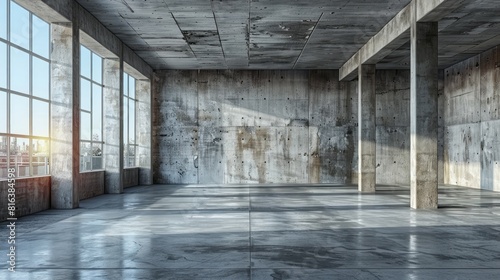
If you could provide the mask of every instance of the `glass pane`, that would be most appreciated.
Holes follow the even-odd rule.
[[[30,117],[29,102],[29,98],[17,95],[18,94],[11,94],[10,107],[10,132],[13,134],[29,135],[29,123]]]
[[[97,55],[93,53],[92,56],[92,80],[96,82],[101,84],[102,82],[102,58]]]
[[[80,53],[80,66],[81,68],[80,73],[81,75],[90,79],[91,77],[91,54],[90,50],[85,47],[82,45],[81,44]]]
[[[129,96],[134,99],[135,99],[135,80],[134,78],[130,76],[129,81]]]
[[[0,136],[0,178],[5,178],[8,176],[7,169],[8,168],[7,161],[7,153],[8,141],[6,136]]]
[[[81,112],[81,122],[80,127],[81,125],[80,133],[81,131],[80,139],[82,140],[86,140],[90,141],[91,139],[91,114],[86,112]]]
[[[28,11],[12,1],[11,1],[10,30],[10,41],[26,49],[29,49],[30,27],[29,18],[29,13]]]
[[[127,167],[131,167],[129,166],[129,162],[128,158],[129,160],[127,145],[124,145],[124,166]]]
[[[92,156],[91,145],[90,143],[82,142],[81,141],[80,152],[80,170],[83,171],[87,171],[91,170],[91,162]]]
[[[98,169],[102,169],[103,165],[102,158],[102,144],[93,144],[92,151],[93,156],[92,161],[92,169],[94,170]]]
[[[101,86],[94,84],[93,85],[93,96],[92,103],[93,101],[92,112],[92,140],[95,141],[102,141],[102,90]]]
[[[32,158],[33,176],[49,175],[49,143],[47,140],[37,139],[33,139],[32,142],[33,152]]]
[[[5,43],[0,42],[0,87],[5,88],[7,88],[7,47]]]
[[[49,137],[49,104],[50,103],[36,100],[33,100],[33,135],[36,136]]]
[[[129,167],[133,167],[136,166],[135,160],[136,150],[136,146],[134,145],[129,145],[128,152],[128,165]]]
[[[123,118],[123,140],[125,145],[128,145],[128,106],[128,98],[124,98]]]
[[[129,100],[129,143],[131,144],[135,144],[135,103],[133,100]]]
[[[0,133],[7,133],[7,95],[5,92],[1,91],[0,92]]]
[[[19,177],[26,176],[30,176],[29,167],[29,153],[30,155],[29,148],[30,146],[28,138],[21,138],[11,137],[10,152],[10,167],[15,167],[17,171]]]
[[[83,110],[90,111],[91,109],[91,84],[88,80],[82,79],[81,78],[80,87],[81,85],[80,100],[81,98],[80,108]]]
[[[45,99],[49,99],[49,94],[50,84],[49,86],[50,68],[49,63],[43,60],[33,57],[32,68],[33,73],[32,76],[32,94]]]
[[[0,38],[8,39],[7,38],[7,0],[0,0]]]
[[[38,54],[46,58],[49,58],[50,31],[49,24],[45,22],[33,14],[32,21],[32,25],[33,43],[32,48],[34,53]]]
[[[123,91],[125,96],[128,96],[128,79],[129,75],[128,74],[124,72],[123,75],[124,75],[123,80]]]
[[[29,94],[29,77],[30,73],[29,62],[29,54],[16,48],[12,47],[9,49],[11,50],[10,57],[11,58],[10,65],[10,87],[12,90],[24,93]]]

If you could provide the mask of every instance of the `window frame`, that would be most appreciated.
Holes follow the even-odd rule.
[[[0,38],[0,43],[5,44],[6,49],[5,56],[6,62],[5,66],[6,82],[5,87],[0,87],[0,91],[5,93],[6,109],[5,116],[6,132],[0,132],[0,137],[5,137],[6,145],[6,169],[15,167],[16,171],[16,177],[25,178],[41,176],[50,176],[50,172],[51,152],[50,148],[51,118],[51,59],[50,48],[51,32],[50,23],[11,0],[6,1],[6,38]],[[27,74],[29,83],[27,93],[11,89],[12,53],[13,48],[28,55],[28,64],[29,70]],[[13,3],[28,12],[29,24],[28,50],[12,41],[11,22],[12,10],[11,8]],[[28,123],[28,134],[12,133],[11,115],[13,114],[11,101],[13,96],[28,98],[28,108],[29,112]],[[48,75],[48,87],[47,98],[38,97],[35,93],[33,80],[34,75],[33,62],[35,58],[47,63],[49,68]],[[34,117],[33,106],[34,101],[39,101],[47,104],[48,108],[47,125],[47,136],[34,135],[33,130]],[[47,44],[49,51],[46,57],[35,52],[33,47],[35,34],[33,26],[34,18],[48,25],[48,33]],[[19,156],[13,154],[11,147],[13,138],[18,139],[28,139],[28,158],[29,162],[27,174],[22,175],[17,161],[12,162],[13,158]],[[47,147],[45,156],[34,155],[34,143],[37,141],[45,141]],[[40,157],[44,157],[45,170],[40,174],[36,173],[34,168],[39,162],[34,162],[34,158]],[[0,174],[0,180],[7,179]]]
[[[83,75],[82,73],[81,60],[80,63],[79,75],[80,79],[80,104],[79,108],[80,128],[80,173],[85,173],[89,172],[102,171],[104,170],[104,157],[103,153],[104,147],[104,141],[103,137],[104,133],[103,121],[104,117],[104,78],[104,58],[90,48],[81,43],[80,46],[80,60],[81,58],[82,47],[86,49],[90,52],[90,78]],[[101,92],[100,96],[101,100],[100,105],[101,105],[100,112],[101,113],[100,120],[101,123],[100,140],[94,140],[93,137],[94,125],[93,120],[94,114],[93,110],[94,100],[94,85],[100,87]],[[84,80],[90,83],[90,110],[82,109],[81,99],[82,91],[81,84],[83,79]],[[82,139],[81,127],[82,121],[82,113],[90,114],[90,140]],[[93,73],[93,54],[100,58],[101,62],[100,83],[94,80]],[[90,169],[83,168],[85,162],[81,147],[84,143],[90,145],[90,150],[92,154],[90,156]],[[101,152],[100,156],[95,156],[93,153],[95,144],[101,146]],[[94,168],[93,164],[95,158],[101,158],[101,164],[100,168]]]
[[[126,113],[127,119],[124,118],[123,123],[127,125],[126,134],[125,136],[125,128],[124,131],[123,140],[124,158],[124,168],[134,168],[138,167],[137,160],[137,152],[139,146],[137,142],[137,107],[138,103],[137,94],[136,87],[137,89],[137,79],[133,76],[125,71],[123,71],[123,88],[124,86],[123,95],[123,106]],[[132,145],[130,142],[130,126],[132,122],[134,127],[134,132],[135,132],[133,136],[134,142]],[[134,102],[134,120],[130,120],[130,108],[129,103]],[[134,89],[133,87],[134,95],[133,99],[130,95],[130,79],[134,79]],[[134,156],[130,156],[129,153],[131,146],[134,150]],[[134,165],[130,165],[130,161],[133,158]]]

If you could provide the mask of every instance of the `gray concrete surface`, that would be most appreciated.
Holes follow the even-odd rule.
[[[17,223],[18,237],[17,241],[18,265],[16,274],[9,274],[7,270],[0,270],[0,279],[38,279],[42,280],[73,279],[270,279],[426,279],[461,280],[496,279],[500,272],[500,241],[498,237],[500,229],[500,195],[493,192],[440,185],[440,210],[416,211],[408,207],[410,192],[408,187],[379,186],[377,194],[359,194],[355,185],[212,185],[168,186],[156,186],[128,188],[123,195],[106,195],[82,201],[79,209],[46,211],[20,219]],[[0,237],[8,233],[5,223],[0,223]]]
[[[364,64],[359,66],[358,85],[358,171],[358,190],[362,192],[375,192],[376,176],[376,89],[376,76],[375,65],[366,65]]]
[[[352,170],[356,170],[355,164],[356,114],[356,91],[347,86],[340,88],[336,71],[323,71],[317,72],[295,71],[169,71],[161,74],[159,92],[154,93],[157,97],[153,107],[155,148],[153,149],[155,182],[170,183],[211,183],[328,182],[351,182]]]
[[[153,108],[153,145],[155,182],[170,183],[312,182],[331,183],[354,183],[358,181],[357,136],[357,82],[338,82],[337,71],[175,71],[159,72]],[[410,80],[409,71],[385,71],[377,71],[376,82],[376,116],[377,182],[381,184],[409,184],[410,177],[409,162],[409,94]],[[289,156],[283,153],[289,150]]]
[[[496,47],[488,51],[449,68],[445,72],[445,92],[444,96],[445,108],[443,117],[445,125],[444,141],[445,152],[444,156],[445,166],[444,180],[446,183],[500,191],[500,109],[500,91],[498,90],[500,78],[498,67],[500,61],[499,49]]]
[[[411,75],[410,98],[410,126],[411,134],[410,138],[411,196],[411,207],[419,209],[437,208],[438,204],[438,95],[439,91],[438,80],[438,22],[428,22],[424,23],[414,22],[411,28]]]
[[[79,150],[79,141],[74,142],[73,133],[79,133],[79,114],[74,113],[79,110],[79,79],[74,86],[75,80],[73,74],[79,72],[79,62],[76,60],[79,56],[79,32],[73,37],[74,30],[71,24],[51,24],[52,42],[54,46],[51,53],[51,124],[50,128],[51,138],[50,145],[51,143],[51,197],[50,202],[52,208],[74,208],[78,207],[78,178],[74,171],[79,169],[79,160],[74,161],[73,153]],[[75,59],[73,54],[77,54]],[[78,120],[75,120],[75,115]]]
[[[123,150],[122,146],[123,140],[123,132],[121,128],[123,124],[121,120],[123,116],[122,110],[123,106],[122,97],[123,93],[121,89],[122,84],[121,70],[121,63],[120,59],[114,58],[107,58],[103,60],[103,139],[107,139],[103,145],[103,167],[106,171],[105,176],[104,192],[109,193],[122,193],[124,184],[123,179]]]

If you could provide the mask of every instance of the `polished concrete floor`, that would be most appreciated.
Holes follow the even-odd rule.
[[[415,211],[409,208],[409,188],[382,186],[376,194],[359,194],[354,186],[307,185],[229,186],[156,186],[129,188],[123,195],[106,195],[84,201],[78,210],[51,210],[19,219],[17,231],[17,272],[13,274],[2,268],[0,279],[262,279],[441,279],[500,279],[500,193],[444,186],[440,188],[440,209]],[[1,251],[0,260],[6,257],[4,253],[7,231],[3,222],[0,229]]]

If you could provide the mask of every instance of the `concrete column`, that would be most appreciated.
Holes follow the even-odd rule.
[[[123,136],[120,128],[122,124],[121,118],[122,114],[122,107],[121,78],[122,74],[120,73],[121,67],[120,59],[112,59],[106,58],[104,61],[104,70],[103,81],[104,85],[103,94],[103,121],[104,129],[103,133],[104,145],[104,158],[106,174],[105,177],[105,193],[123,193],[123,160],[121,160],[123,156]]]
[[[78,208],[79,204],[78,188],[79,182],[79,113],[79,106],[80,102],[79,93],[79,33],[77,24],[51,24],[53,46],[51,56],[52,61],[51,96],[51,207],[62,209]]]
[[[375,65],[360,65],[358,71],[359,71],[358,98],[358,171],[358,190],[362,192],[375,192],[376,178],[376,105],[375,82]]]
[[[139,185],[149,185],[153,184],[152,173],[152,162],[151,151],[152,135],[151,131],[152,127],[151,100],[151,80],[136,80],[136,97],[138,101],[136,111],[136,131],[138,147],[136,156],[137,160],[137,165],[139,168]]]
[[[437,22],[420,23],[414,22],[411,29],[411,104],[410,112],[411,130],[411,207],[417,209],[432,209],[437,208],[438,204],[438,26]]]

